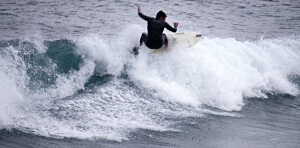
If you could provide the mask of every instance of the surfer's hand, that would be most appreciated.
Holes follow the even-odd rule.
[[[141,10],[141,8],[139,4],[138,6],[138,12],[142,11]]]
[[[177,27],[179,23],[178,22],[174,22],[174,26]]]

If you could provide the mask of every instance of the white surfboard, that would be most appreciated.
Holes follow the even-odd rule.
[[[186,48],[191,47],[197,43],[199,42],[202,37],[202,35],[196,32],[182,32],[180,33],[176,33],[166,34],[166,35],[168,39],[168,45],[167,49],[164,45],[162,48],[158,49],[150,49],[151,51],[149,52],[154,53],[162,53],[166,51],[174,49],[175,47]]]

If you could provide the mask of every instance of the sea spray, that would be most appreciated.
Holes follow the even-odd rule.
[[[12,46],[5,46],[0,48],[0,98],[1,102],[0,107],[0,128],[2,128],[7,125],[9,125],[12,121],[12,120],[17,113],[18,108],[16,108],[17,104],[22,102],[23,100],[23,94],[26,90],[26,82],[28,82],[28,78],[26,74],[25,68],[25,64],[22,60],[18,55],[19,51],[15,48]]]

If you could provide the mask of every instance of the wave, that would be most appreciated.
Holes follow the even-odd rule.
[[[0,98],[3,102],[0,106],[0,128],[15,129],[44,136],[53,137],[97,138],[120,141],[128,139],[130,132],[140,129],[145,129],[163,131],[178,131],[176,124],[180,118],[191,117],[200,117],[206,114],[214,114],[224,116],[239,116],[233,111],[240,111],[245,104],[245,98],[267,98],[269,94],[288,94],[294,96],[299,95],[300,56],[300,37],[296,36],[267,39],[262,38],[254,41],[239,41],[233,38],[215,38],[205,37],[193,47],[183,49],[178,47],[163,54],[151,54],[147,48],[142,45],[139,56],[133,56],[130,51],[137,43],[144,28],[134,25],[122,31],[118,37],[110,38],[95,34],[88,35],[80,38],[48,41],[40,39],[0,41],[0,79],[2,83],[0,87]]]
[[[193,105],[205,104],[228,111],[236,110],[240,110],[244,104],[243,97],[252,97],[267,98],[266,93],[279,93],[294,95],[299,95],[299,88],[294,82],[289,79],[290,76],[299,75],[299,38],[293,39],[284,38],[270,39],[263,39],[252,42],[241,42],[234,39],[204,38],[200,43],[189,49],[178,49],[166,54],[149,56],[146,50],[138,59],[134,69],[131,74],[133,80],[150,89],[159,90],[166,100],[176,101]]]

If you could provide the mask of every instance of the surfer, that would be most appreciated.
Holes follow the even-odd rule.
[[[166,22],[165,21],[167,16],[163,11],[159,11],[156,16],[156,18],[153,18],[145,15],[141,13],[141,8],[139,4],[138,7],[138,15],[147,22],[147,26],[148,34],[146,33],[142,33],[140,40],[140,44],[141,46],[144,42],[146,46],[151,49],[158,49],[162,47],[164,44],[167,48],[168,44],[168,41],[166,36],[163,32],[165,27],[166,28],[172,32],[176,32],[177,30],[178,22],[174,22],[174,27],[172,27]],[[138,47],[135,47],[133,50],[135,54],[138,54]]]

